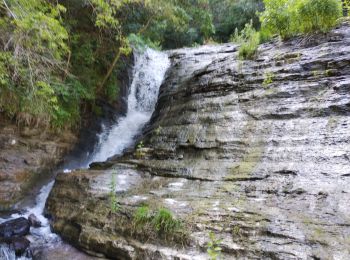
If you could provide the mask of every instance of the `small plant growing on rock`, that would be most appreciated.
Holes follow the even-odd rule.
[[[142,159],[145,155],[145,152],[143,151],[144,145],[143,141],[142,141],[137,145],[135,154],[138,159]]]
[[[164,208],[160,208],[156,213],[152,221],[152,223],[154,227],[158,232],[162,232],[166,234],[172,233],[181,228],[181,223],[179,220],[175,219],[172,213],[168,210]]]
[[[160,135],[161,131],[162,131],[162,127],[161,126],[157,126],[159,127],[155,130],[155,132],[157,136]]]
[[[136,211],[134,215],[134,222],[136,226],[143,226],[150,222],[151,220],[151,214],[150,210],[148,206],[144,205],[144,206],[139,207]]]
[[[260,41],[260,34],[254,29],[252,21],[251,22],[246,24],[243,30],[239,33],[237,29],[237,27],[235,33],[231,38],[231,42],[232,41],[240,45],[239,48],[239,57],[242,59],[252,59],[256,56],[258,48]]]
[[[118,211],[119,207],[116,194],[116,174],[114,171],[112,174],[110,186],[110,191],[109,195],[110,205],[112,213],[116,213]]]
[[[210,232],[209,233],[209,238],[210,240],[207,245],[207,252],[211,260],[216,260],[220,259],[222,249],[219,245],[222,241],[221,239],[217,239],[214,233],[212,231]]]
[[[152,238],[156,238],[162,236],[165,240],[170,241],[176,241],[183,244],[187,243],[188,235],[186,231],[183,227],[183,223],[178,219],[176,219],[170,210],[163,208],[159,208],[155,210],[151,210],[148,206],[145,205],[138,208],[135,212],[133,217],[133,221],[134,231],[137,236],[145,236],[147,239]]]
[[[272,83],[273,83],[274,77],[273,73],[271,72],[267,72],[264,76],[263,87],[265,87],[265,88]]]

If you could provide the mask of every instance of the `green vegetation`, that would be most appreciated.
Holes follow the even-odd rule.
[[[65,0],[55,1],[33,0],[1,0],[0,6],[0,115],[16,121],[20,125],[27,125],[46,129],[79,128],[82,124],[82,115],[101,114],[98,100],[103,100],[112,105],[116,103],[132,48],[144,49],[146,45],[159,49],[165,49],[199,45],[204,43],[228,41],[230,38],[241,45],[239,54],[242,59],[253,59],[256,55],[259,43],[267,41],[272,35],[277,34],[284,39],[303,33],[326,32],[332,28],[340,17],[343,3],[343,14],[348,15],[349,0],[193,0],[186,1],[174,0],[127,0],[123,1],[109,0]]]
[[[232,41],[237,43],[240,45],[239,52],[239,57],[243,59],[252,59],[255,57],[260,41],[260,33],[256,31],[253,27],[253,25],[252,20],[250,23],[246,24],[243,30],[239,33],[238,34],[238,29],[236,29],[235,33],[231,40]]]
[[[37,125],[45,125],[49,122],[54,122],[59,121],[61,115],[65,112],[61,106],[62,100],[58,97],[65,94],[61,84],[62,77],[68,78],[64,57],[69,54],[69,49],[67,45],[68,33],[64,27],[61,18],[66,9],[61,5],[52,5],[42,0],[18,0],[18,5],[13,1],[8,1],[8,4],[4,1],[0,3],[0,33],[1,37],[0,64],[0,111],[2,111],[9,117],[16,117],[18,123],[23,123]]]
[[[273,83],[274,78],[274,74],[271,72],[267,72],[264,76],[263,86],[266,88],[266,87],[272,83]]]
[[[155,131],[155,132],[157,136],[161,134],[163,128],[160,126],[158,126]]]
[[[298,12],[299,23],[301,32],[305,33],[321,31],[319,32],[326,32],[333,28],[337,24],[337,19],[341,17],[341,5],[339,1],[335,0],[311,0],[305,1],[299,1],[297,8]]]
[[[207,245],[207,252],[211,260],[215,260],[220,259],[222,248],[219,246],[222,241],[222,240],[216,238],[214,233],[213,232],[209,232],[209,238],[210,240]]]
[[[118,211],[119,207],[116,194],[116,173],[114,172],[112,172],[111,182],[110,185],[110,189],[109,196],[110,206],[112,213],[116,213]]]
[[[145,158],[143,157],[146,155],[144,150],[142,149],[144,149],[144,145],[143,141],[139,141],[141,142],[136,146],[135,156],[139,159]]]
[[[228,0],[210,0],[210,6],[212,11],[213,21],[215,28],[215,32],[214,39],[221,42],[225,42],[230,40],[232,34],[234,34],[236,29],[240,31],[246,27],[244,26],[252,21],[253,27],[257,30],[260,26],[258,12],[263,11],[263,5],[262,0],[234,0],[236,1]]]
[[[137,227],[144,226],[148,223],[152,223],[151,216],[152,218],[150,210],[148,206],[145,205],[140,207],[135,211],[134,215],[134,219],[133,217],[134,222]]]
[[[322,32],[323,33],[327,32],[333,28],[337,23],[341,15],[342,6],[340,0],[263,0],[264,6],[264,11],[260,12],[259,17],[261,23],[261,27],[254,25],[253,20],[246,24],[239,34],[237,27],[233,37],[232,35],[230,40],[239,44],[239,56],[243,59],[250,59],[255,58],[259,44],[267,41],[275,34],[279,35],[283,40],[299,34],[305,34]],[[347,3],[345,0],[343,7],[344,15],[347,15]],[[258,32],[256,28],[260,29]]]
[[[173,216],[172,212],[164,208],[160,208],[152,212],[148,206],[145,205],[140,207],[135,211],[133,220],[135,228],[140,229],[151,231],[155,232],[161,235],[169,236],[173,236],[178,232],[182,233],[183,225],[181,221],[177,219]]]
[[[152,223],[154,227],[158,232],[167,233],[172,233],[181,228],[181,223],[179,220],[175,219],[172,213],[168,210],[164,208],[160,208],[156,213],[153,218]]]
[[[337,19],[341,17],[341,2],[338,0],[264,0],[265,10],[260,17],[263,28],[273,34],[278,34],[284,39],[288,38],[301,33],[326,32],[336,25]]]
[[[132,47],[141,48],[146,45],[159,48],[174,48],[195,43],[203,44],[214,32],[214,27],[208,1],[204,0],[181,1],[149,0],[145,1],[133,0],[122,1],[92,0],[60,1],[28,0],[0,0],[0,113],[10,119],[16,120],[18,124],[55,129],[80,127],[82,114],[101,112],[95,100],[102,99],[113,104],[118,96],[121,76]]]

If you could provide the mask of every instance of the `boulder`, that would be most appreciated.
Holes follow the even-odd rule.
[[[29,234],[30,228],[30,222],[26,218],[22,217],[16,219],[10,220],[0,224],[0,238],[4,238],[21,237],[26,235]]]
[[[23,237],[20,237],[16,238],[12,238],[10,242],[10,248],[15,251],[16,256],[20,256],[24,254],[30,245],[30,241],[27,239]]]
[[[29,221],[31,226],[36,228],[41,227],[41,222],[34,214],[30,214],[28,218]]]

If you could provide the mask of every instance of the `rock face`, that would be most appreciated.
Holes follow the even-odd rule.
[[[327,35],[296,39],[283,43],[277,41],[260,46],[256,61],[240,61],[237,57],[237,47],[233,45],[207,46],[194,49],[182,49],[169,52],[172,66],[162,86],[156,110],[142,137],[145,148],[111,160],[104,166],[100,163],[95,170],[79,171],[69,174],[59,174],[46,205],[47,214],[51,216],[53,229],[74,245],[90,253],[117,259],[206,259],[210,232],[214,232],[220,242],[222,259],[350,259],[350,251],[350,25],[344,24]],[[176,230],[170,234],[135,225],[135,211],[145,203],[153,210],[165,207],[181,220],[186,234],[180,236]],[[115,213],[111,208],[111,196],[118,201],[120,207]],[[115,173],[116,195],[111,195],[110,185]]]
[[[63,161],[64,155],[72,148],[76,141],[76,137],[70,133],[63,133],[59,135],[50,135],[41,130],[24,128],[20,130],[17,126],[12,124],[7,121],[1,120],[1,113],[0,116],[0,204],[0,211],[9,210],[14,209],[17,202],[27,194],[34,185],[36,181],[49,171],[55,168],[59,163]]]

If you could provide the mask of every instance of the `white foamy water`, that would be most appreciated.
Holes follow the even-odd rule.
[[[165,74],[170,64],[168,57],[165,53],[158,52],[149,48],[141,55],[135,55],[134,75],[128,98],[128,110],[126,116],[121,118],[112,128],[101,135],[98,147],[91,161],[106,161],[110,156],[121,154],[123,150],[133,144],[134,138],[149,120],[154,110],[157,100],[159,92],[159,88],[163,80]]]
[[[8,247],[7,245],[1,244],[0,245],[0,259],[3,260],[28,260],[31,258],[23,257],[16,257],[15,252]]]
[[[99,142],[93,156],[85,165],[87,169],[90,163],[100,161],[106,161],[110,156],[123,154],[124,149],[132,145],[135,137],[141,131],[143,127],[150,119],[155,107],[158,98],[159,88],[170,65],[170,61],[165,53],[159,52],[151,49],[147,49],[142,53],[136,53],[133,74],[133,79],[128,97],[128,110],[126,116],[119,119],[117,123],[109,129],[103,128],[104,131],[99,135]],[[46,200],[54,184],[54,180],[41,189],[37,197],[35,206],[24,210],[23,214],[12,214],[11,219],[17,218],[22,216],[27,217],[32,214],[38,217],[42,224],[42,228],[31,228],[31,234],[28,238],[34,246],[43,245],[50,247],[62,243],[59,237],[51,232],[49,222],[43,215]],[[0,259],[9,260],[16,259],[14,252],[10,250],[6,245],[0,245]],[[67,169],[63,171],[68,175],[73,169]],[[0,224],[6,220],[0,218]],[[28,259],[26,258],[16,258],[19,259]]]

